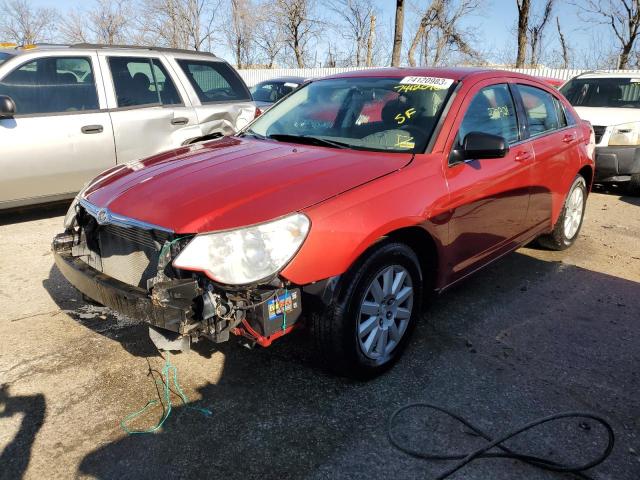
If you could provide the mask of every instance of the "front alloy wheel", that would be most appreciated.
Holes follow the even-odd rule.
[[[382,270],[373,280],[370,284],[361,303],[359,320],[357,333],[360,347],[364,355],[372,359],[376,359],[387,356],[397,347],[406,331],[413,308],[413,287],[410,275],[406,269],[399,265],[392,265]]]
[[[322,314],[315,315],[312,322],[312,330],[320,353],[327,365],[338,374],[359,378],[371,378],[388,369],[399,357],[406,345],[420,313],[422,294],[422,273],[419,260],[413,250],[405,244],[387,240],[375,245],[343,276],[335,299]]]

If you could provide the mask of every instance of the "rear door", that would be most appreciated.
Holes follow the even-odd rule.
[[[540,229],[549,228],[554,215],[553,206],[563,204],[566,193],[576,171],[568,168],[575,163],[579,157],[576,151],[579,141],[579,133],[574,122],[567,122],[561,102],[547,91],[532,84],[518,83],[515,87],[524,112],[526,133],[530,140],[534,153],[531,165],[531,196],[527,221],[533,228]]]
[[[187,140],[201,135],[195,112],[182,86],[172,78],[163,56],[158,54],[112,53],[99,53],[103,71],[108,72],[107,93],[115,139],[117,162],[122,163],[138,160],[181,145]]]
[[[25,205],[71,197],[88,181],[102,171],[113,166],[115,162],[113,133],[102,88],[97,88],[101,81],[96,53],[78,53],[66,55],[28,55],[0,80],[0,94],[10,96],[16,104],[16,117],[9,119],[0,119],[0,143],[3,152],[0,156],[0,208]]]
[[[182,81],[189,86],[194,96],[193,101],[203,135],[218,133],[231,136],[254,119],[256,111],[251,95],[243,80],[231,66],[220,60],[184,57],[175,59],[175,67]]]
[[[449,222],[449,262],[453,272],[452,280],[458,279],[516,246],[527,229],[525,222],[529,198],[530,175],[528,165],[534,156],[529,143],[523,140],[514,99],[508,84],[483,81],[468,93],[454,125],[448,151],[452,150],[462,143],[464,136],[470,132],[482,132],[503,136],[510,145],[510,152],[502,158],[472,160],[456,163],[448,163],[445,167],[445,175],[450,191],[452,216]]]

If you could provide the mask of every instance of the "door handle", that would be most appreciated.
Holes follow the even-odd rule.
[[[520,162],[526,162],[531,159],[531,155],[529,152],[523,151],[521,152],[516,153],[515,157],[515,161]]]
[[[84,134],[94,134],[103,132],[103,126],[101,125],[88,125],[81,127],[81,132]]]
[[[189,119],[185,117],[179,117],[172,119],[171,122],[172,125],[185,125],[189,123]]]
[[[562,139],[563,142],[565,143],[569,143],[573,142],[576,138],[576,136],[572,134],[566,134]]]

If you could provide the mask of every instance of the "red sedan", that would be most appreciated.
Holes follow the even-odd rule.
[[[389,367],[402,353],[429,292],[441,292],[484,266],[534,239],[550,249],[566,249],[577,239],[595,168],[590,153],[591,129],[558,92],[542,81],[518,73],[469,69],[381,69],[342,74],[310,82],[274,106],[238,135],[182,148],[108,170],[81,191],[65,218],[65,231],[54,239],[55,260],[63,275],[89,298],[152,325],[154,340],[163,348],[182,348],[202,336],[219,343],[236,334],[263,346],[299,327],[308,326],[328,364],[341,373],[363,377],[375,375]]]

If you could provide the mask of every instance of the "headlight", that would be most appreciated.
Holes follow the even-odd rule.
[[[196,235],[191,241],[179,254],[173,263],[175,267],[188,270],[202,271],[210,278],[225,284],[242,285],[268,278],[283,268],[295,254],[307,236],[310,226],[310,221],[305,215],[297,213],[270,222],[229,231]]]
[[[633,122],[610,127],[612,130],[608,145],[613,146],[623,146],[640,145],[640,122]]]

